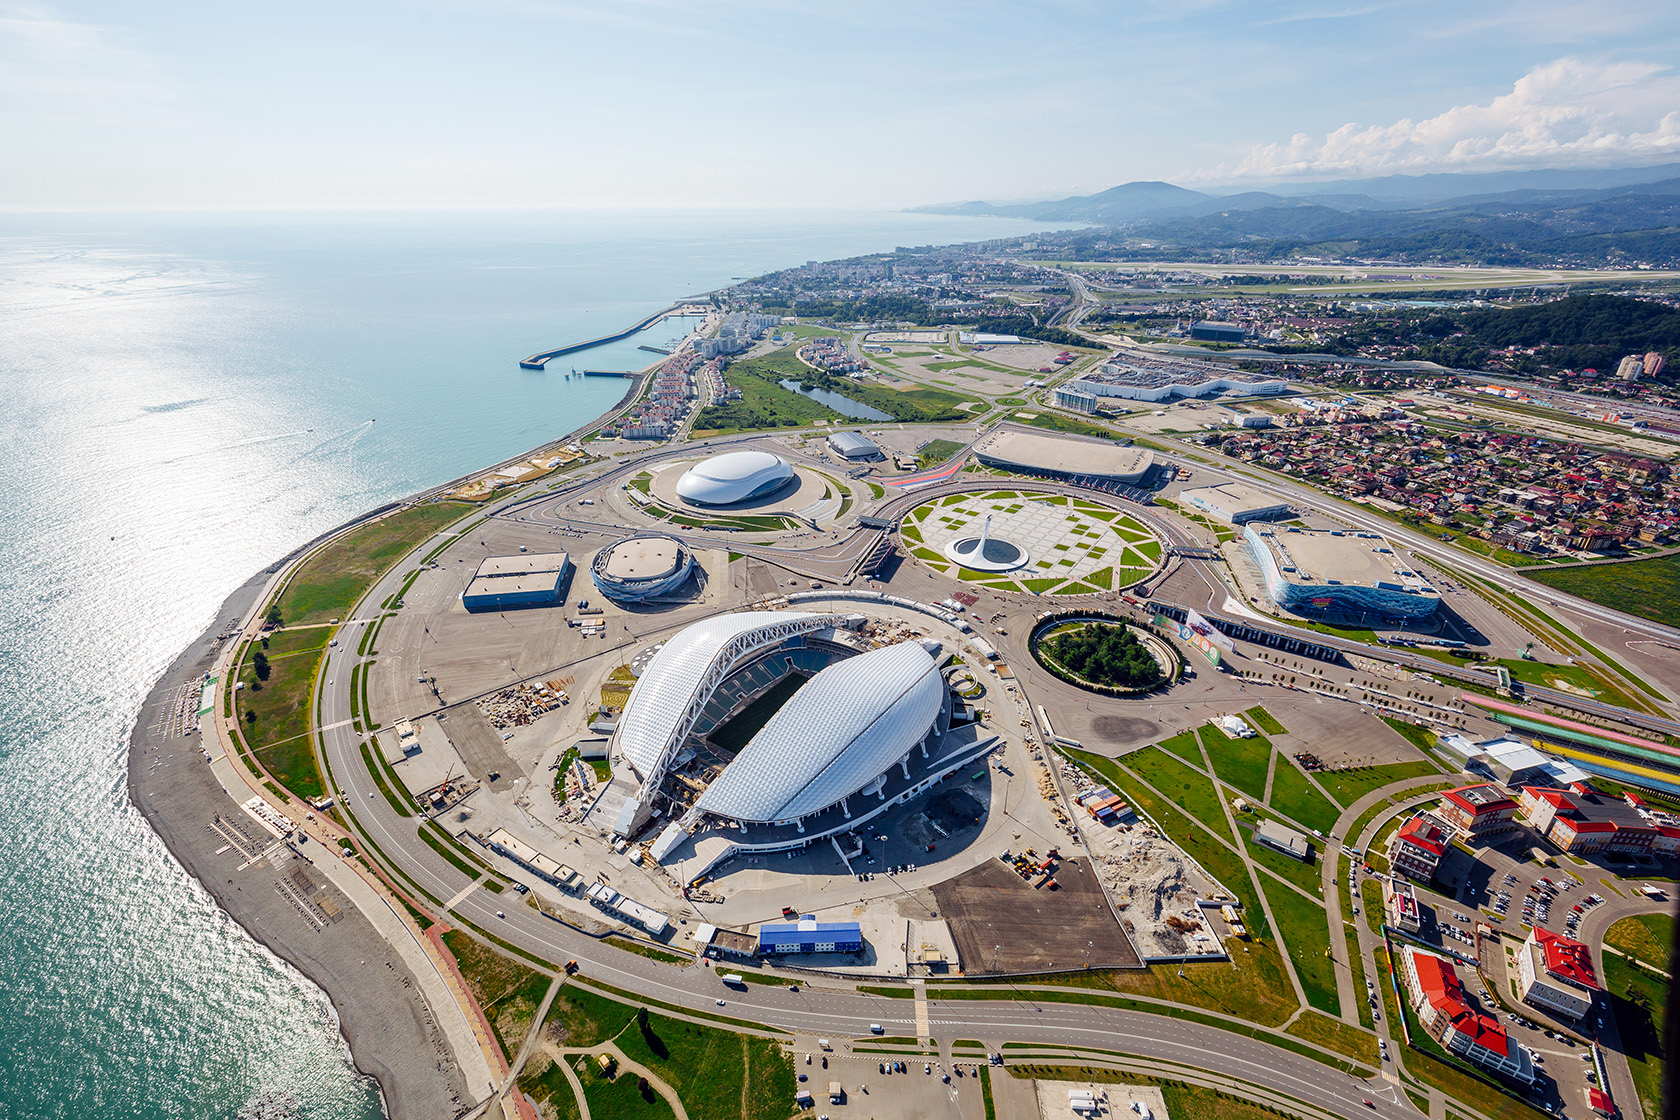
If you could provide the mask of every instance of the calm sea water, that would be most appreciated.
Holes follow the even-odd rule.
[[[0,810],[0,1117],[230,1117],[275,1112],[349,1120],[380,1115],[377,1092],[352,1069],[326,996],[244,934],[171,859],[125,796],[125,736],[148,687],[246,577],[309,538],[369,507],[519,452],[579,425],[617,400],[622,382],[557,376],[569,368],[640,368],[644,337],[556,362],[548,374],[517,369],[524,354],[620,329],[672,300],[776,267],[908,245],[1008,236],[1034,228],[1022,222],[888,214],[470,214],[380,215],[0,215]]]

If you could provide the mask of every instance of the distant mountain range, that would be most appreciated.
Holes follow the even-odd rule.
[[[1334,255],[1512,265],[1548,263],[1680,262],[1680,163],[1656,167],[1596,172],[1565,170],[1385,178],[1313,184],[1312,194],[1304,184],[1220,195],[1157,181],[1130,182],[1089,196],[1000,205],[980,201],[919,207],[918,212],[1026,218],[1049,222],[1083,222],[1125,233],[1130,240],[1167,253],[1239,248],[1262,259],[1309,251]]]
[[[1088,221],[1106,223],[1128,223],[1146,219],[1309,203],[1346,211],[1404,209],[1432,203],[1457,202],[1521,192],[1600,191],[1644,185],[1680,178],[1680,162],[1641,168],[1601,170],[1560,169],[1483,173],[1447,173],[1306,183],[1292,182],[1246,191],[1197,191],[1161,181],[1134,181],[1091,195],[1041,201],[998,204],[981,201],[934,204],[912,208],[913,212],[961,215],[992,215],[1050,221]]]

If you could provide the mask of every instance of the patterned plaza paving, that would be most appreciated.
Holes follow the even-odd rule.
[[[1164,546],[1144,524],[1123,512],[1085,499],[1066,495],[1027,494],[1002,490],[971,494],[954,495],[911,509],[900,526],[912,555],[935,571],[985,587],[1042,594],[1087,594],[1123,588],[1148,577],[1160,567]],[[1026,566],[1001,574],[968,571],[944,557],[944,546],[963,537],[978,536],[988,515],[992,518],[990,534],[1023,548],[1030,556]]]

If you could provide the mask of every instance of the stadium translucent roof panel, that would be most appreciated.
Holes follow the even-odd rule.
[[[917,642],[904,642],[841,660],[820,671],[777,712],[702,795],[696,807],[729,819],[759,822],[784,821],[813,814],[858,791],[897,762],[929,732],[941,708],[944,684],[933,657]]]
[[[736,612],[697,622],[674,635],[648,663],[631,692],[617,730],[619,749],[644,780],[658,771],[691,725],[693,716],[706,701],[733,662],[784,637],[833,625],[836,616],[784,611]]]

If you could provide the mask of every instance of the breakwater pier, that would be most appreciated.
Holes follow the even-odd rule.
[[[520,361],[519,366],[524,369],[541,370],[545,368],[548,361],[561,356],[578,352],[621,340],[648,328],[667,316],[681,311],[683,305],[677,304],[657,312],[621,331],[582,342],[534,354]]]

